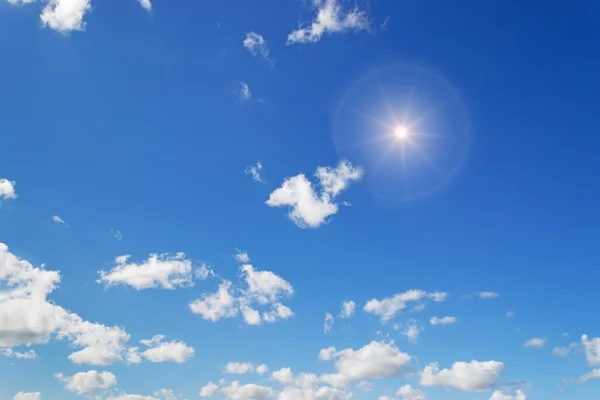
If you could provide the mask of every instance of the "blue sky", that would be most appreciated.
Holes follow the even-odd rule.
[[[508,400],[593,399],[600,390],[600,324],[597,320],[599,184],[597,96],[600,91],[600,3],[594,0],[552,1],[466,0],[462,1],[306,0],[257,1],[129,0],[0,0],[1,74],[0,257],[0,400],[49,400],[87,398],[121,400],[227,399],[232,400],[390,400]]]

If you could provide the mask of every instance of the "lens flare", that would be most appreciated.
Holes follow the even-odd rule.
[[[402,65],[379,69],[361,78],[350,87],[339,104],[334,121],[333,137],[336,148],[341,157],[347,158],[363,167],[365,172],[365,182],[374,194],[383,198],[406,201],[420,198],[435,192],[450,182],[460,168],[468,147],[468,123],[466,111],[454,89],[442,78],[419,67]]]

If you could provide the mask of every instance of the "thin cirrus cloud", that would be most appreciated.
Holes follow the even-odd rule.
[[[268,62],[273,62],[269,57],[269,50],[267,42],[262,35],[255,32],[247,32],[246,37],[243,42],[243,46],[255,57],[260,56]]]
[[[543,338],[534,338],[527,340],[523,345],[523,347],[530,348],[540,348],[544,347],[547,341],[547,339]]]
[[[303,173],[286,179],[280,187],[272,192],[266,204],[271,207],[289,207],[288,217],[300,228],[316,228],[328,222],[328,218],[338,212],[340,204],[335,201],[338,196],[349,187],[351,183],[360,180],[363,174],[363,169],[354,167],[349,161],[343,160],[336,168],[326,167],[318,167],[315,176],[318,181],[316,189]]]
[[[52,219],[55,223],[63,225],[68,228],[69,227],[67,223],[58,215],[54,215],[53,217],[52,215]]]
[[[249,166],[244,170],[245,174],[250,175],[255,182],[259,182],[259,183],[263,181],[262,176],[262,172],[263,166],[261,162],[260,161],[253,165]]]
[[[430,324],[435,326],[436,325],[447,325],[454,324],[458,322],[457,318],[453,316],[447,316],[439,318],[435,316],[430,319]]]
[[[309,24],[302,24],[288,35],[287,42],[288,45],[300,43],[314,43],[320,41],[324,35],[330,34],[365,31],[370,28],[370,21],[367,13],[357,7],[349,9],[344,9],[342,0],[317,0],[312,2],[315,9],[315,17]]]

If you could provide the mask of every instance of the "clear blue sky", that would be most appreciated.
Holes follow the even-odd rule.
[[[467,400],[592,400],[600,390],[600,371],[589,376],[600,363],[598,266],[599,185],[600,2],[593,0],[554,1],[466,0],[254,1],[134,0],[54,0],[28,3],[0,0],[0,138],[0,244],[0,317],[0,400],[73,399],[83,396],[136,400],[135,394],[172,400],[163,387],[182,399],[194,400],[209,381],[217,385],[213,399],[336,400],[351,395],[358,400],[377,398]],[[406,112],[411,86],[423,113],[438,104],[450,107],[423,118],[435,135],[430,148],[420,141],[421,128],[384,118]],[[423,145],[442,175],[424,169],[424,160],[401,152]],[[401,194],[405,178],[431,193],[407,201]],[[361,140],[387,130],[387,136],[372,152]],[[244,374],[226,373],[228,362],[253,363]],[[331,360],[319,360],[319,350],[335,346]],[[317,375],[313,384],[301,383],[301,372]],[[354,301],[355,309],[342,316],[342,302]],[[334,317],[330,331],[323,331],[326,312]],[[147,345],[138,342],[160,334],[166,337]],[[291,368],[293,380],[281,378],[285,367]],[[108,341],[117,328],[126,338]],[[435,326],[430,318],[455,317]],[[44,286],[51,275],[55,289]],[[395,393],[406,384],[412,392]],[[358,146],[347,152],[340,143]],[[153,262],[150,255],[167,253]]]

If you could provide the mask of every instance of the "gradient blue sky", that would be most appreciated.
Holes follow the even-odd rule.
[[[508,399],[556,399],[591,400],[600,392],[600,379],[579,379],[600,364],[598,267],[599,181],[600,3],[594,0],[546,1],[475,0],[331,1],[153,0],[149,11],[136,0],[93,0],[80,23],[64,16],[88,0],[54,0],[24,4],[0,0],[0,107],[1,113],[0,202],[0,241],[8,246],[0,255],[0,399],[31,400],[75,399],[81,396],[138,400],[133,394],[171,399],[159,390],[166,388],[182,399],[198,399],[201,387],[224,378],[213,398],[302,400],[403,398],[417,400],[417,389],[431,400]],[[452,86],[468,117],[469,150],[450,183],[429,196],[410,202],[384,200],[369,190],[367,167],[350,158],[357,180],[326,170],[347,187],[338,195],[313,175],[319,166],[336,168],[342,160],[333,139],[339,105],[353,83],[373,71],[398,64],[415,66],[437,74]],[[119,327],[130,336],[115,353],[123,360],[98,365],[91,359],[73,363],[68,356],[83,348],[60,336],[66,328],[47,328],[48,342],[38,333],[27,348],[29,331],[49,322],[36,314],[39,303],[63,308],[100,328]],[[155,252],[170,260],[183,251],[181,267],[195,270],[206,263],[216,274],[203,280],[184,270],[186,284],[171,289],[134,287],[126,282],[108,287],[98,273],[117,266],[116,257],[127,254],[140,266]],[[293,221],[284,203],[295,195],[276,191],[296,176],[296,189],[322,191],[321,200],[340,208],[323,219]],[[163,342],[194,349],[194,356],[172,361],[164,350],[162,362],[126,363],[126,350],[158,334],[166,335]],[[217,291],[222,280],[231,281],[238,316],[212,321],[191,310],[189,304]],[[290,397],[270,373],[283,368],[319,375],[335,373],[348,379],[333,392],[326,378],[312,387],[290,382],[287,389],[304,388],[303,397]],[[448,293],[443,303],[424,296],[384,322],[365,304],[413,290]],[[339,5],[337,28],[308,43],[285,43],[291,31],[312,24],[319,9]],[[31,271],[44,263],[46,271],[60,271],[60,284],[46,298],[33,298]],[[251,327],[240,313],[245,303],[262,312],[281,302],[295,314]],[[476,367],[461,376],[458,366],[426,382],[423,371],[434,362],[441,370],[473,362],[502,362],[502,373],[491,378]],[[68,379],[89,370],[114,374],[117,384],[83,379],[81,395],[74,393]],[[248,254],[254,271],[272,271],[256,276],[254,293],[234,256],[240,251]],[[226,374],[228,361],[268,365],[269,373]],[[252,54],[242,43],[250,31],[262,36],[270,52]],[[333,345],[339,351],[332,360],[318,360],[320,350]],[[357,304],[351,318],[339,318],[344,300]],[[432,326],[430,318],[456,316],[456,324]],[[423,328],[415,341],[402,334],[411,325]],[[245,171],[261,162],[260,183]],[[325,313],[336,316],[332,329],[324,333]],[[403,385],[411,385],[413,398],[395,392]],[[411,356],[410,367],[397,365],[404,352]],[[353,11],[366,19],[356,22],[343,18]],[[33,349],[34,360],[13,356]],[[241,81],[249,86],[250,98],[241,95]],[[479,292],[494,292],[498,297],[481,299]],[[536,337],[540,346],[528,347],[524,343]],[[32,264],[17,263],[12,254]]]

